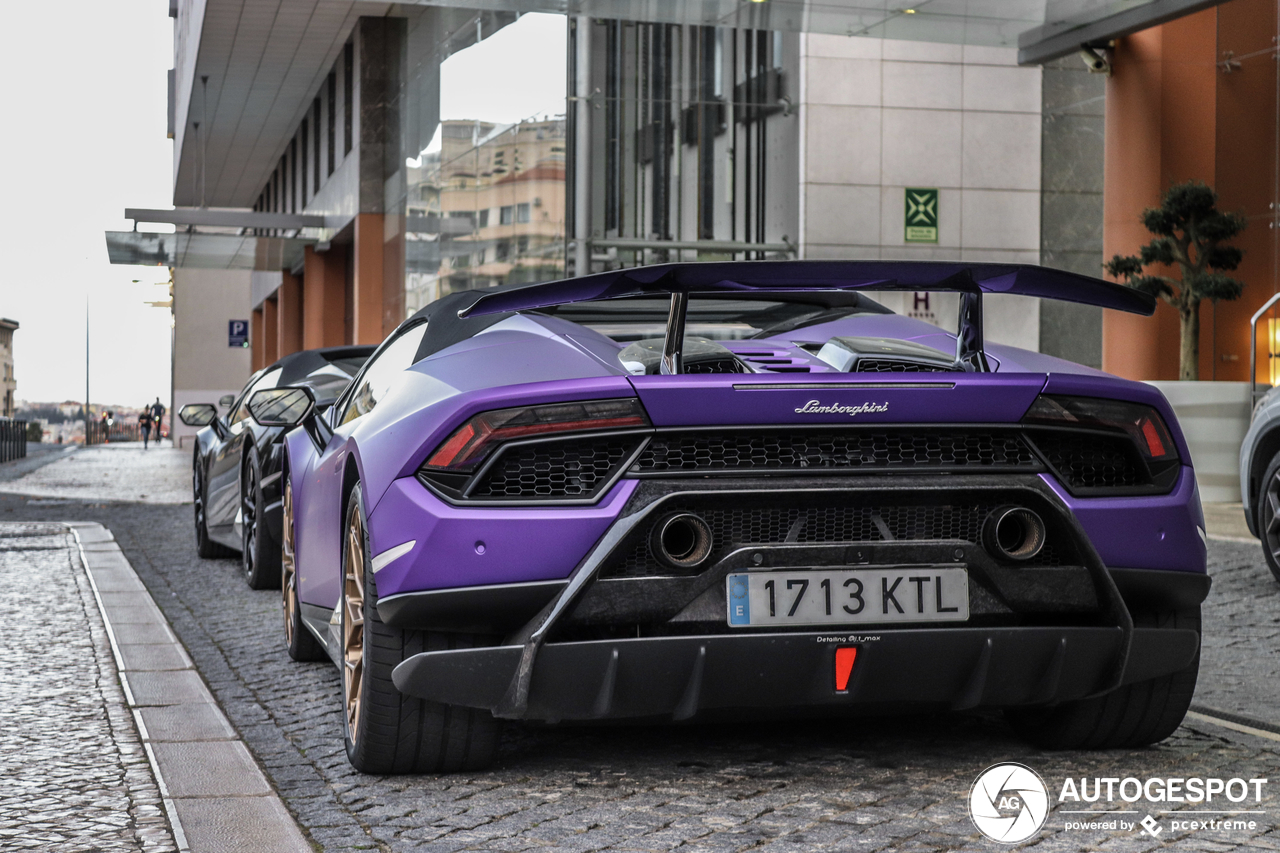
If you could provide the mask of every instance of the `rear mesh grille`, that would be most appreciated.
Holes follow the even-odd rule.
[[[713,531],[714,550],[704,566],[712,565],[732,551],[745,546],[779,544],[836,544],[865,542],[958,540],[978,544],[983,523],[995,504],[879,506],[751,506],[712,508],[674,503],[664,508],[631,542],[618,549],[602,569],[602,577],[636,577],[678,574],[658,562],[649,549],[652,527],[671,512],[692,511],[704,519]],[[1061,562],[1052,540],[1028,566],[1054,566]]]
[[[870,359],[864,358],[857,361],[854,372],[955,372],[953,368],[909,362],[880,359]]]
[[[1008,467],[1035,469],[1040,466],[1026,443],[1015,434],[986,431],[813,431],[790,431],[657,434],[643,451],[632,470],[639,473],[659,473],[698,471],[811,470],[816,469],[855,470],[907,468],[975,468]]]
[[[1031,437],[1055,472],[1073,488],[1122,488],[1146,485],[1151,481],[1136,454],[1132,442],[1126,438],[1105,436],[1090,433],[1075,433],[1068,431],[1036,431]]]
[[[485,499],[575,498],[592,496],[635,448],[639,440],[637,436],[593,437],[523,445],[508,448],[482,476],[467,497]]]

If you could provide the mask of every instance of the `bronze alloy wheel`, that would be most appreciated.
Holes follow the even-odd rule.
[[[293,494],[291,478],[286,476],[282,499],[281,570],[280,580],[282,609],[285,630],[286,648],[291,659],[297,661],[316,661],[329,660],[325,648],[306,626],[302,619],[298,582],[298,575]]]
[[[496,644],[499,639],[394,628],[383,623],[377,611],[378,583],[369,561],[370,548],[358,481],[349,498],[342,554],[341,659],[346,753],[354,768],[365,773],[431,773],[481,769],[492,760],[498,743],[499,723],[487,710],[443,705],[402,693],[395,685],[391,673],[407,657],[426,652]]]
[[[348,524],[344,564],[342,635],[343,688],[348,737],[353,745],[357,744],[360,707],[363,696],[363,677],[365,650],[364,598],[364,533],[361,513],[356,505]]]
[[[295,646],[294,626],[298,617],[297,610],[296,574],[294,552],[294,525],[291,480],[286,480],[283,499],[282,514],[282,607],[284,615],[286,644],[290,649]]]

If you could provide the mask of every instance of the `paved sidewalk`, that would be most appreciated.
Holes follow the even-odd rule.
[[[88,447],[70,452],[15,479],[0,481],[0,491],[55,500],[127,501],[153,504],[191,503],[191,452],[166,446],[144,450],[139,442]]]
[[[15,641],[0,659],[0,775],[8,784],[0,790],[0,848],[70,851],[178,851],[232,853],[264,850],[303,853],[311,848],[221,710],[109,531],[96,522],[0,524],[0,613],[14,629]]]

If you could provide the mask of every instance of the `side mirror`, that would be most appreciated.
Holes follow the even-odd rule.
[[[221,397],[218,402],[218,406],[224,409],[229,409],[235,402],[235,394],[226,394]]]
[[[315,411],[315,399],[311,390],[305,387],[281,387],[257,391],[249,399],[248,408],[251,415],[258,424],[268,427],[292,427],[301,423]]]
[[[205,403],[184,405],[179,412],[179,419],[188,426],[197,427],[203,427],[211,424],[217,419],[217,411],[213,405]]]

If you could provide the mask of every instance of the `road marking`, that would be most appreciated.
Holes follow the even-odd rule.
[[[1274,741],[1280,742],[1280,734],[1268,731],[1195,711],[1187,711],[1186,718],[1210,724]]]

